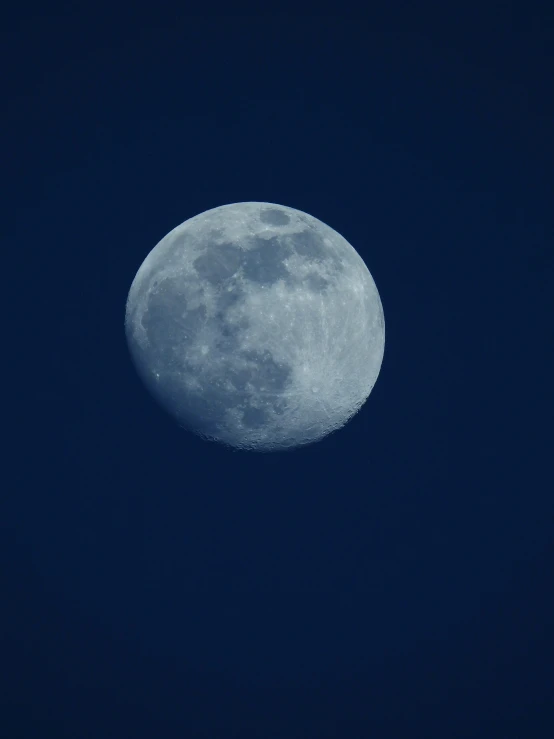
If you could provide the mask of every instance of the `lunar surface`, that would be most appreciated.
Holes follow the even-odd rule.
[[[146,257],[131,286],[127,302],[125,324],[127,340],[136,369],[149,390],[180,425],[208,439],[238,448],[268,452],[311,444],[343,426],[361,408],[376,382],[383,358],[385,333],[382,303],[368,268],[353,247],[336,231],[310,215],[288,207],[268,203],[249,202],[220,206],[187,220],[164,237]]]

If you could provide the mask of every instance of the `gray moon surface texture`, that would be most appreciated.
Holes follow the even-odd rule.
[[[165,236],[146,257],[131,286],[126,307],[125,328],[129,349],[139,376],[156,399],[184,427],[201,436],[232,447],[260,451],[284,450],[315,442],[343,426],[361,407],[373,388],[381,368],[385,340],[384,313],[376,285],[362,258],[340,234],[311,215],[285,206],[258,202],[243,202],[214,208],[187,220]]]

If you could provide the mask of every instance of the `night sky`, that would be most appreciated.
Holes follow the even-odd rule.
[[[20,448],[14,480],[3,488],[0,626],[0,737],[8,739],[486,739],[540,739],[554,736],[554,481],[552,470],[554,263],[554,10],[487,2],[478,13],[402,8],[377,16],[239,15],[187,15],[186,4],[105,12],[75,7],[53,12],[47,4],[14,8],[2,27],[4,160],[4,254],[15,255],[21,265],[4,271],[5,289],[24,300],[3,315],[22,389],[5,385],[5,406],[16,406],[23,428],[9,436]],[[147,253],[174,226],[212,207],[242,201],[277,202],[312,214],[342,234],[364,259],[379,289],[386,320],[385,358],[375,388],[360,412],[343,429],[318,443],[290,453],[260,454],[234,451],[184,432],[151,398],[135,372],[125,341],[124,316],[128,288]]]

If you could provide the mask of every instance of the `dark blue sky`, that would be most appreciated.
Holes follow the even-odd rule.
[[[388,17],[187,15],[181,8],[111,13],[26,8],[15,12],[2,31],[6,78],[2,117],[8,131],[6,249],[23,259],[16,275],[6,274],[7,289],[30,290],[24,308],[8,316],[29,409],[16,485],[7,486],[3,565],[1,735],[11,739],[211,738],[222,739],[359,739],[387,737],[541,739],[554,732],[554,593],[552,435],[554,179],[553,11],[487,3],[473,16],[402,9]],[[296,453],[264,455],[231,452],[182,432],[145,392],[129,359],[123,328],[126,293],[147,252],[175,225],[211,207],[246,200],[277,202],[308,212],[343,234],[364,258],[380,290],[387,332],[384,364],[375,388],[361,412],[339,433]]]

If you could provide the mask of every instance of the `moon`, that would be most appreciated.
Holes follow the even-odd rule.
[[[132,360],[140,377],[153,396],[183,427],[205,438],[231,447],[264,452],[290,449],[313,443],[344,426],[366,401],[377,379],[383,359],[385,339],[384,313],[376,285],[362,258],[342,236],[317,218],[287,206],[258,202],[244,202],[216,207],[189,219],[168,233],[148,254],[133,280],[126,303],[125,332]]]

